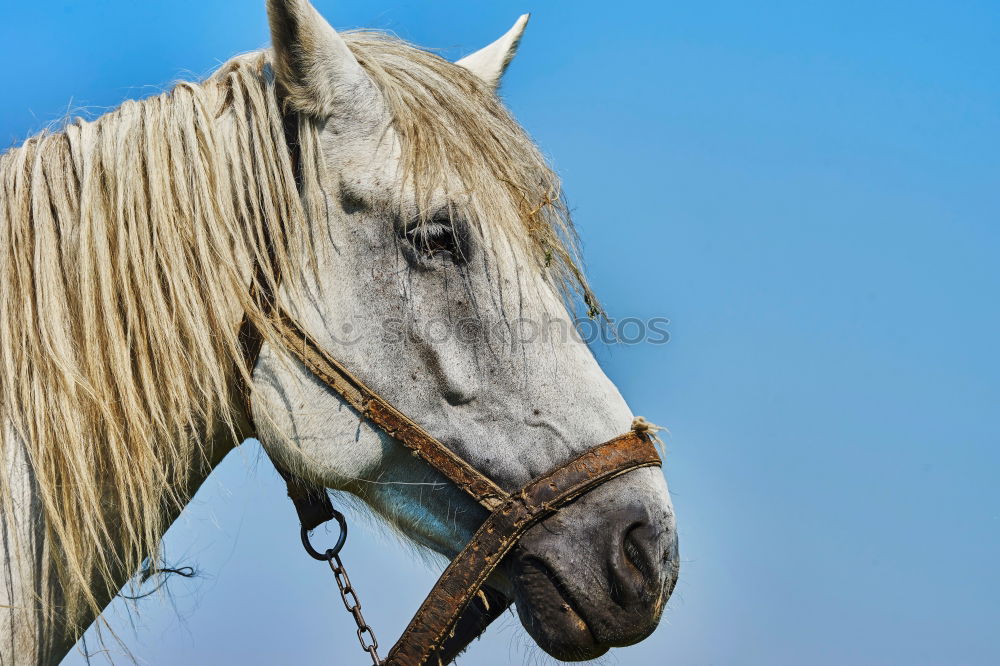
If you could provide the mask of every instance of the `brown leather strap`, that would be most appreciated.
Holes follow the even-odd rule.
[[[471,600],[476,596],[488,577],[527,530],[573,500],[613,478],[642,467],[659,466],[661,461],[656,448],[647,435],[632,431],[590,450],[554,472],[533,481],[495,510],[474,535],[468,544],[446,569],[384,662],[385,666],[420,666],[438,663],[432,659]]]
[[[326,489],[309,482],[285,470],[272,460],[272,464],[285,482],[288,496],[292,501],[302,527],[309,532],[317,527],[334,519],[336,513]]]
[[[275,331],[286,350],[362,415],[386,433],[397,440],[463,490],[488,510],[492,511],[509,499],[509,495],[487,476],[478,471],[358,379],[317,344],[284,310],[277,307],[273,323]]]
[[[276,463],[265,448],[265,452],[279,474],[285,482],[288,495],[292,501],[302,527],[309,531],[333,519],[336,514],[325,488],[309,482],[289,472]],[[244,378],[253,374],[263,343],[263,338],[258,328],[253,324],[248,316],[244,315],[238,334],[238,340],[242,350],[244,367],[236,369],[237,389],[242,400],[247,420],[254,429],[252,405],[252,390]],[[252,297],[260,299],[256,292],[252,291]]]
[[[438,657],[441,664],[449,664],[465,650],[473,640],[480,637],[490,625],[504,613],[511,606],[512,601],[503,594],[490,586],[484,586],[480,594],[476,595],[461,614],[455,624],[454,628],[448,632],[441,645],[434,654]]]

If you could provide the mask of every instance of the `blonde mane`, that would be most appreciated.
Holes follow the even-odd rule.
[[[235,58],[202,83],[180,83],[167,93],[126,104],[93,122],[76,120],[59,132],[40,134],[0,157],[0,457],[7,461],[18,446],[24,451],[43,511],[50,567],[58,582],[38,600],[45,617],[57,614],[76,636],[82,618],[100,611],[100,600],[117,591],[115,581],[155,556],[164,530],[164,508],[180,508],[187,500],[191,468],[207,462],[206,444],[224,427],[235,433],[234,380],[243,367],[236,327],[248,315],[269,338],[268,320],[249,296],[252,280],[273,284],[276,274],[292,280],[305,266],[295,251],[305,215],[320,215],[325,174],[318,145],[322,121],[299,114],[297,123],[301,170],[295,175],[286,142],[285,115],[270,69],[269,51]],[[536,148],[487,86],[463,69],[391,37],[373,33],[347,33],[346,42],[384,94],[402,143],[405,172],[420,194],[444,186],[444,173],[458,174],[476,219],[522,244],[526,256],[566,294],[579,293],[592,309],[597,306],[578,267],[576,244],[557,181]],[[12,491],[0,477],[0,511],[12,516]]]

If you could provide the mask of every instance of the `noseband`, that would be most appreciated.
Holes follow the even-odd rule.
[[[510,494],[362,382],[318,344],[270,295],[254,294],[268,316],[278,344],[364,418],[411,451],[491,513],[464,548],[449,564],[385,660],[379,659],[375,637],[361,615],[359,603],[338,555],[347,533],[343,516],[334,509],[325,489],[275,466],[284,479],[300,520],[303,545],[314,558],[330,562],[346,605],[358,624],[358,638],[376,666],[442,666],[449,663],[510,606],[511,601],[495,589],[486,586],[486,581],[527,530],[578,498],[614,478],[640,468],[662,465],[653,438],[653,427],[638,417],[629,431],[591,449]],[[246,316],[239,331],[247,371],[252,375],[264,339],[260,332]],[[312,547],[307,534],[318,526],[335,518],[342,528],[337,545],[321,554]],[[251,386],[242,386],[247,416],[252,422]],[[296,142],[291,142],[294,163]]]

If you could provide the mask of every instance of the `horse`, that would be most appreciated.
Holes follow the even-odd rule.
[[[634,422],[630,409],[574,328],[574,312],[582,305],[593,319],[605,316],[582,271],[579,247],[558,178],[496,93],[522,37],[527,15],[496,42],[454,63],[381,32],[337,32],[307,0],[267,0],[272,47],[235,57],[201,82],[180,82],[164,93],[128,103],[92,121],[74,119],[0,155],[0,555],[4,563],[0,599],[0,663],[57,664],[130,576],[156,570],[159,539],[215,465],[252,435],[280,469],[316,487],[350,494],[414,544],[452,559],[460,554],[490,515],[487,510],[323,381],[281,342],[274,306],[279,303],[317,344],[456,455],[509,494],[571,461]],[[526,530],[485,582],[494,596],[514,605],[525,630],[544,651],[560,660],[583,660],[638,642],[654,631],[678,578],[676,519],[660,468],[644,466],[607,480]],[[250,326],[260,345],[248,364],[242,333]],[[545,335],[525,335],[525,322],[541,323]]]

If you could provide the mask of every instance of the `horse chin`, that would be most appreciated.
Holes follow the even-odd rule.
[[[563,583],[547,565],[539,558],[529,556],[517,559],[513,565],[516,607],[523,626],[535,641],[546,653],[561,661],[579,661],[590,660],[601,656],[609,650],[609,646],[598,643],[580,607],[574,600]]]

